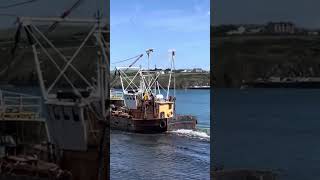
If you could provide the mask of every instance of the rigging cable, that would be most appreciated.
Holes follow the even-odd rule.
[[[124,60],[117,61],[110,64],[116,64],[128,61],[139,57],[143,55],[141,54],[138,55],[130,58],[128,58]]]
[[[15,17],[19,17],[19,15],[13,14],[4,13],[0,13],[0,16]]]
[[[130,60],[134,58],[137,58],[128,66],[129,67],[122,72],[125,72],[131,67],[140,59],[143,57],[143,54],[139,54],[141,55],[138,55],[134,57],[127,59],[126,60],[126,61]],[[110,82],[110,87],[114,85],[115,84],[115,80],[117,76],[117,71],[116,69],[115,74],[112,80],[110,81],[111,83]]]
[[[39,1],[37,0],[29,0],[27,1],[21,2],[8,5],[4,6],[0,6],[0,9],[6,9],[19,6],[27,4],[32,3],[36,1]]]
[[[73,10],[79,6],[82,1],[83,0],[77,0],[72,6],[61,14],[60,17],[61,18],[63,19],[70,15]],[[45,34],[49,34],[48,33],[53,31],[57,26],[60,23],[57,21],[53,23],[48,29],[45,33]]]

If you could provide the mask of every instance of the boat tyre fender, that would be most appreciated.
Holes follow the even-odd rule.
[[[161,120],[160,123],[160,128],[162,128],[162,129],[166,127],[167,125],[165,120]]]

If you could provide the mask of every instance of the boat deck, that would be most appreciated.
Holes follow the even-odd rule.
[[[41,105],[41,98],[37,96],[32,96],[24,94],[17,93],[5,91],[0,91],[0,121],[45,121],[45,119],[41,117],[42,110]]]

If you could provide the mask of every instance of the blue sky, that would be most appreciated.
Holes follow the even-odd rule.
[[[199,67],[205,69],[210,69],[210,0],[120,0],[111,0],[110,5],[110,26],[111,30],[110,34],[111,38],[111,67],[129,65],[130,61],[125,63],[113,64],[115,62],[123,60],[145,52],[146,49],[151,48],[155,49],[150,63],[150,67],[154,67],[156,63],[158,68],[164,68],[169,67],[169,56],[168,49],[176,49],[176,68],[192,68]],[[136,65],[142,65],[146,68],[147,60],[145,55]]]

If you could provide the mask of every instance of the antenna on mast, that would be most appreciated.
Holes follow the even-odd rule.
[[[150,54],[155,50],[152,48],[147,49],[146,51],[148,58],[148,71],[150,67],[149,68],[150,62]]]

